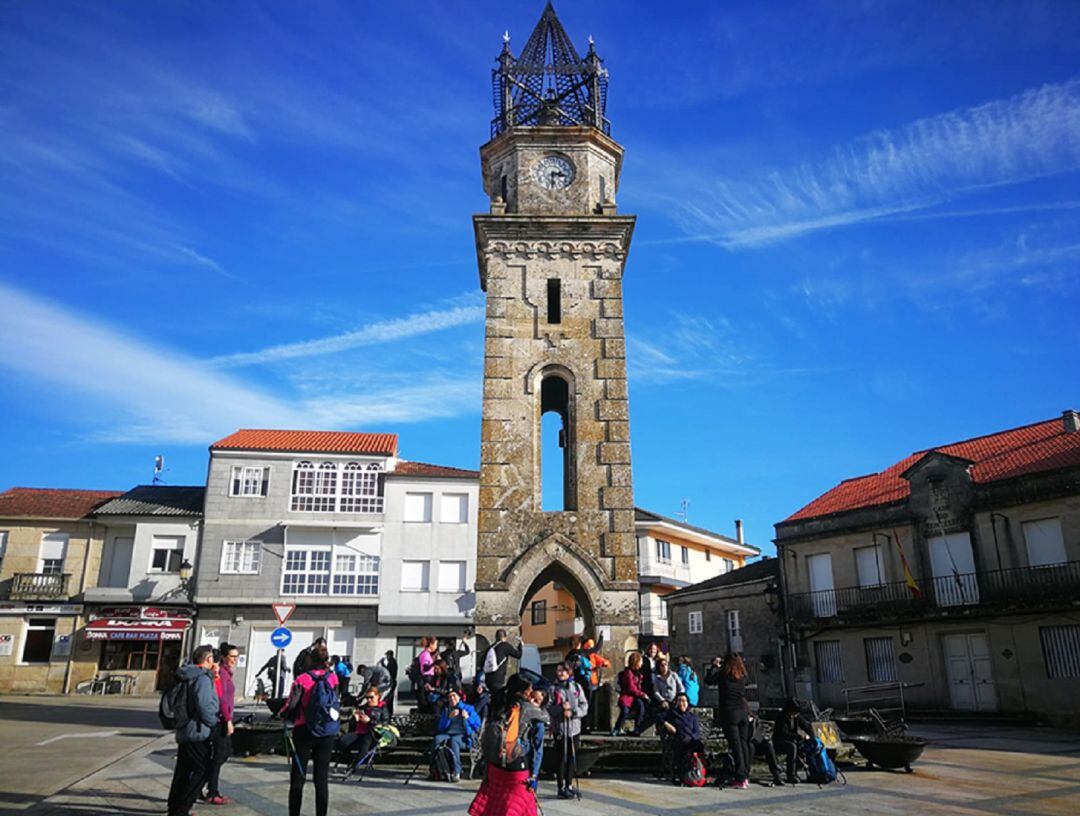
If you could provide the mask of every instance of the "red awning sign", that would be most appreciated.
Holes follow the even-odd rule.
[[[85,636],[87,640],[130,640],[141,641],[164,640],[181,640],[184,632],[190,625],[190,621],[173,619],[141,620],[111,619],[98,619],[90,622],[86,627]]]

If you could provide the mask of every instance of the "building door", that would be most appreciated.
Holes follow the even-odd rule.
[[[934,595],[939,606],[973,605],[979,603],[979,589],[975,574],[975,566],[969,532],[961,532],[928,539],[933,577]]]
[[[944,648],[951,703],[954,709],[964,711],[992,711],[997,709],[996,687],[993,676],[988,639],[985,633],[948,635],[944,637]]]
[[[398,663],[397,694],[399,700],[404,694],[414,698],[412,682],[405,673],[420,650],[420,638],[406,638],[398,637],[396,647],[396,659]]]
[[[245,694],[250,697],[254,696],[256,688],[256,674],[277,651],[270,642],[270,636],[275,627],[252,628],[249,644],[247,667],[245,679]],[[316,638],[325,636],[325,631],[323,627],[290,628],[293,637],[290,645],[285,649],[284,664],[287,671],[285,678],[286,694],[294,679],[291,673],[293,663],[299,652],[313,643]]]
[[[831,557],[829,553],[808,556],[807,561],[810,589],[812,596],[815,616],[821,618],[835,617],[836,613],[836,604]]]

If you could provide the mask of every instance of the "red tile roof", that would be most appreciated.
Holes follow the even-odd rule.
[[[325,431],[268,430],[242,429],[211,445],[211,450],[244,450],[285,452],[396,455],[398,447],[398,438],[395,434]]]
[[[970,469],[972,481],[977,484],[1009,479],[1031,474],[1080,466],[1080,432],[1066,432],[1061,417],[960,442],[927,449],[908,456],[882,472],[845,480],[789,517],[784,521],[798,521],[863,508],[888,504],[906,499],[910,493],[909,482],[900,476],[930,452],[937,452],[973,462]]]
[[[479,471],[469,470],[420,462],[400,461],[391,476],[398,475],[443,478],[462,478],[479,479]]]
[[[0,494],[0,518],[25,517],[29,518],[78,519],[82,518],[107,501],[121,495],[123,491],[110,491],[14,487]]]

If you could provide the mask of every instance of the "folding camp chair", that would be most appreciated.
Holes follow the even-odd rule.
[[[357,783],[361,784],[364,778],[375,762],[383,753],[393,749],[397,744],[401,734],[394,725],[380,725],[373,726],[376,738],[371,748],[364,755],[354,758],[350,756],[346,758],[348,765],[344,772],[340,771],[341,765],[346,763],[339,761],[334,769],[339,781],[344,782],[351,781],[355,775]]]

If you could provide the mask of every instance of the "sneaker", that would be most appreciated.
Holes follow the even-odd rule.
[[[610,733],[610,737],[615,737],[619,736],[622,732],[618,729],[613,728]]]
[[[206,803],[210,805],[224,805],[231,804],[232,800],[227,797],[220,795],[214,795],[216,796],[211,796],[206,799]]]
[[[749,782],[746,780],[742,780],[734,783],[732,786],[734,789],[738,789],[743,790],[749,788]]]
[[[558,798],[563,799],[568,799],[573,798],[573,794],[570,788],[564,788],[559,789],[557,794]]]
[[[450,774],[448,778],[448,782],[455,784],[460,781],[460,776],[456,774]]]
[[[786,784],[791,785],[796,785],[800,783],[797,777],[792,775],[785,778]]]
[[[772,781],[774,786],[780,787],[784,786],[784,782],[780,776],[775,776]]]

